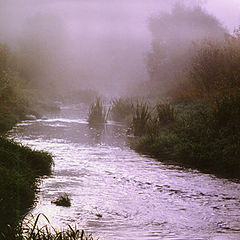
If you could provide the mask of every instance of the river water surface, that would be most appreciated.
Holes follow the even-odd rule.
[[[94,239],[107,240],[136,239],[147,240],[159,239],[192,240],[208,239],[215,240],[240,240],[240,186],[238,182],[218,178],[214,176],[172,165],[166,165],[149,157],[137,154],[127,146],[126,132],[124,126],[110,121],[103,129],[90,129],[86,121],[87,113],[85,105],[64,106],[57,115],[50,115],[44,120],[25,121],[19,124],[9,133],[10,137],[35,149],[48,151],[53,154],[55,165],[51,176],[43,179],[41,183],[38,202],[32,212],[33,214],[44,213],[49,219],[52,225],[58,228],[66,226],[66,224],[77,225],[84,229],[89,233],[93,233]],[[62,193],[68,193],[71,199],[71,208],[56,206],[50,202],[56,199]]]

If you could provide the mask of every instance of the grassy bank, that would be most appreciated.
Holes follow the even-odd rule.
[[[175,120],[167,124],[156,121],[155,125],[150,128],[147,125],[153,125],[151,121],[146,125],[147,131],[140,137],[134,140],[131,145],[136,151],[154,156],[162,161],[169,161],[199,169],[205,172],[218,174],[223,176],[240,178],[240,126],[239,119],[236,114],[240,109],[237,103],[240,98],[229,96],[218,101],[211,105],[204,103],[199,104],[179,105],[175,107],[181,109]]]
[[[206,172],[218,174],[229,177],[233,177],[240,178],[240,83],[240,32],[236,30],[235,35],[228,38],[223,42],[219,43],[206,41],[197,45],[190,64],[179,76],[181,78],[172,89],[169,89],[169,98],[172,103],[161,103],[151,108],[155,110],[151,114],[146,107],[140,106],[138,112],[133,119],[132,126],[132,131],[137,138],[130,145],[139,152],[146,153],[158,158],[163,161],[170,159],[182,164],[199,169]],[[148,116],[144,120],[143,116]],[[139,121],[138,125],[134,123]],[[140,128],[137,126],[141,124]]]
[[[26,212],[28,208],[34,204],[36,190],[37,192],[38,178],[41,176],[50,174],[52,162],[52,158],[50,154],[40,151],[34,151],[29,148],[8,140],[1,137],[0,140],[0,190],[1,194],[0,199],[0,210],[1,214],[0,219],[0,235],[7,235],[9,239],[13,239],[12,232],[8,232],[9,229],[13,229],[18,223]]]

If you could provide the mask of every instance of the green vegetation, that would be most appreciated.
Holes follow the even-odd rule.
[[[135,107],[134,108],[134,114],[132,120],[131,127],[132,131],[135,136],[142,136],[146,131],[148,122],[150,119],[150,113],[148,104],[144,103],[137,103]]]
[[[17,225],[23,214],[25,214],[26,210],[34,204],[35,194],[37,190],[37,185],[38,181],[37,179],[41,176],[50,174],[51,170],[51,166],[53,162],[50,154],[45,152],[39,151],[34,151],[29,148],[3,138],[0,138],[0,190],[1,194],[0,201],[0,210],[1,214],[0,219],[0,228],[3,234],[7,229],[8,224],[13,227]]]
[[[114,121],[125,122],[129,122],[132,117],[134,110],[134,106],[132,100],[131,100],[127,98],[119,98],[111,101],[111,108],[110,110],[111,116]]]
[[[171,12],[165,13],[163,12],[157,15],[152,16],[149,20],[149,29],[152,34],[152,40],[151,49],[147,55],[146,62],[150,80],[147,87],[143,89],[146,94],[148,88],[151,96],[157,96],[161,95],[168,96],[168,91],[181,80],[186,68],[188,68],[192,61],[192,58],[196,50],[195,43],[207,39],[220,42],[224,40],[226,29],[223,28],[216,18],[208,14],[200,7],[187,7],[182,4],[178,4],[174,6]]]
[[[13,228],[9,227],[8,229],[8,233],[2,233],[0,229],[0,239],[3,240],[93,240],[92,236],[90,235],[86,235],[84,231],[85,230],[80,230],[76,227],[72,228],[69,224],[67,229],[59,230],[55,229],[50,223],[46,216],[42,214],[40,214],[35,218],[37,219],[31,218],[33,219],[25,219],[19,223],[17,227]],[[41,227],[38,227],[38,222],[41,216],[42,216],[46,219],[47,224]]]
[[[104,106],[103,107],[103,103],[99,97],[98,97],[95,102],[90,105],[88,117],[88,122],[90,126],[99,125],[104,124],[106,122],[107,118],[107,112]]]
[[[172,104],[157,105],[145,125],[143,134],[138,134],[133,131],[136,136],[142,136],[132,142],[131,146],[138,151],[152,155],[162,160],[173,160],[181,164],[196,168],[206,172],[214,173],[229,177],[235,177],[240,178],[240,105],[240,35],[238,30],[232,36],[228,36],[225,41],[220,43],[208,41],[197,44],[190,65],[184,71],[182,78],[170,92]]]
[[[71,206],[71,202],[69,197],[68,194],[65,193],[64,195],[58,197],[56,200],[52,201],[52,203],[56,204],[58,206],[70,207]]]

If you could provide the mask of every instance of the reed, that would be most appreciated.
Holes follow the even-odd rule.
[[[60,230],[53,227],[47,217],[43,214],[40,214],[35,218],[32,217],[28,219],[25,219],[19,223],[19,225],[15,228],[8,227],[8,233],[1,233],[1,229],[0,232],[0,239],[3,240],[93,240],[92,234],[88,235],[87,235],[84,230],[80,230],[75,226],[74,228],[68,224],[66,229],[60,229]],[[45,218],[46,224],[40,227],[39,228],[38,223],[41,217]]]
[[[111,107],[110,111],[112,119],[116,121],[123,122],[127,121],[130,117],[131,118],[133,114],[134,108],[133,104],[131,100],[127,98],[118,98],[111,100]]]
[[[141,136],[146,133],[147,125],[148,123],[151,118],[149,107],[150,106],[146,103],[140,103],[138,102],[134,107],[134,114],[132,119],[131,128],[134,135],[135,136]]]
[[[104,124],[106,122],[107,118],[107,112],[103,104],[103,103],[99,97],[97,97],[95,102],[90,105],[88,116],[88,121],[89,125],[93,125]]]

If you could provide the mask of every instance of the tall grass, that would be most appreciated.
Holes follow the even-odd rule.
[[[110,111],[112,119],[116,121],[124,122],[130,120],[128,119],[132,117],[134,110],[134,106],[131,100],[126,98],[120,98],[116,99],[113,99],[111,102],[111,107]]]
[[[95,102],[90,105],[88,116],[88,121],[89,125],[95,125],[104,124],[106,122],[107,118],[107,112],[103,104],[103,103],[99,97],[98,97]]]
[[[161,103],[156,104],[155,109],[156,107],[156,113],[158,121],[162,124],[166,124],[172,122],[176,119],[176,113],[174,107],[169,103],[159,102]]]
[[[51,166],[53,162],[51,155],[45,152],[39,151],[34,151],[29,148],[3,138],[0,138],[0,193],[1,191],[0,200],[0,228],[3,233],[7,230],[7,226],[9,225],[13,227],[16,226],[22,215],[26,212],[27,208],[31,207],[34,203],[35,198],[35,194],[37,190],[38,182],[39,177],[41,176],[50,174],[51,170]]]
[[[149,105],[146,103],[140,103],[138,102],[134,107],[134,114],[132,120],[131,126],[134,136],[141,136],[146,133],[147,125],[151,117],[150,112]]]
[[[74,228],[69,225],[66,229],[64,229],[60,230],[53,227],[47,217],[43,214],[39,214],[34,220],[34,217],[27,219],[22,220],[18,225],[16,228],[13,228],[9,227],[7,233],[2,233],[0,229],[0,239],[3,240],[93,240],[93,237],[90,235],[86,235],[85,231],[79,229],[75,226]],[[46,223],[44,226],[39,227],[38,224],[41,216],[45,219]]]

